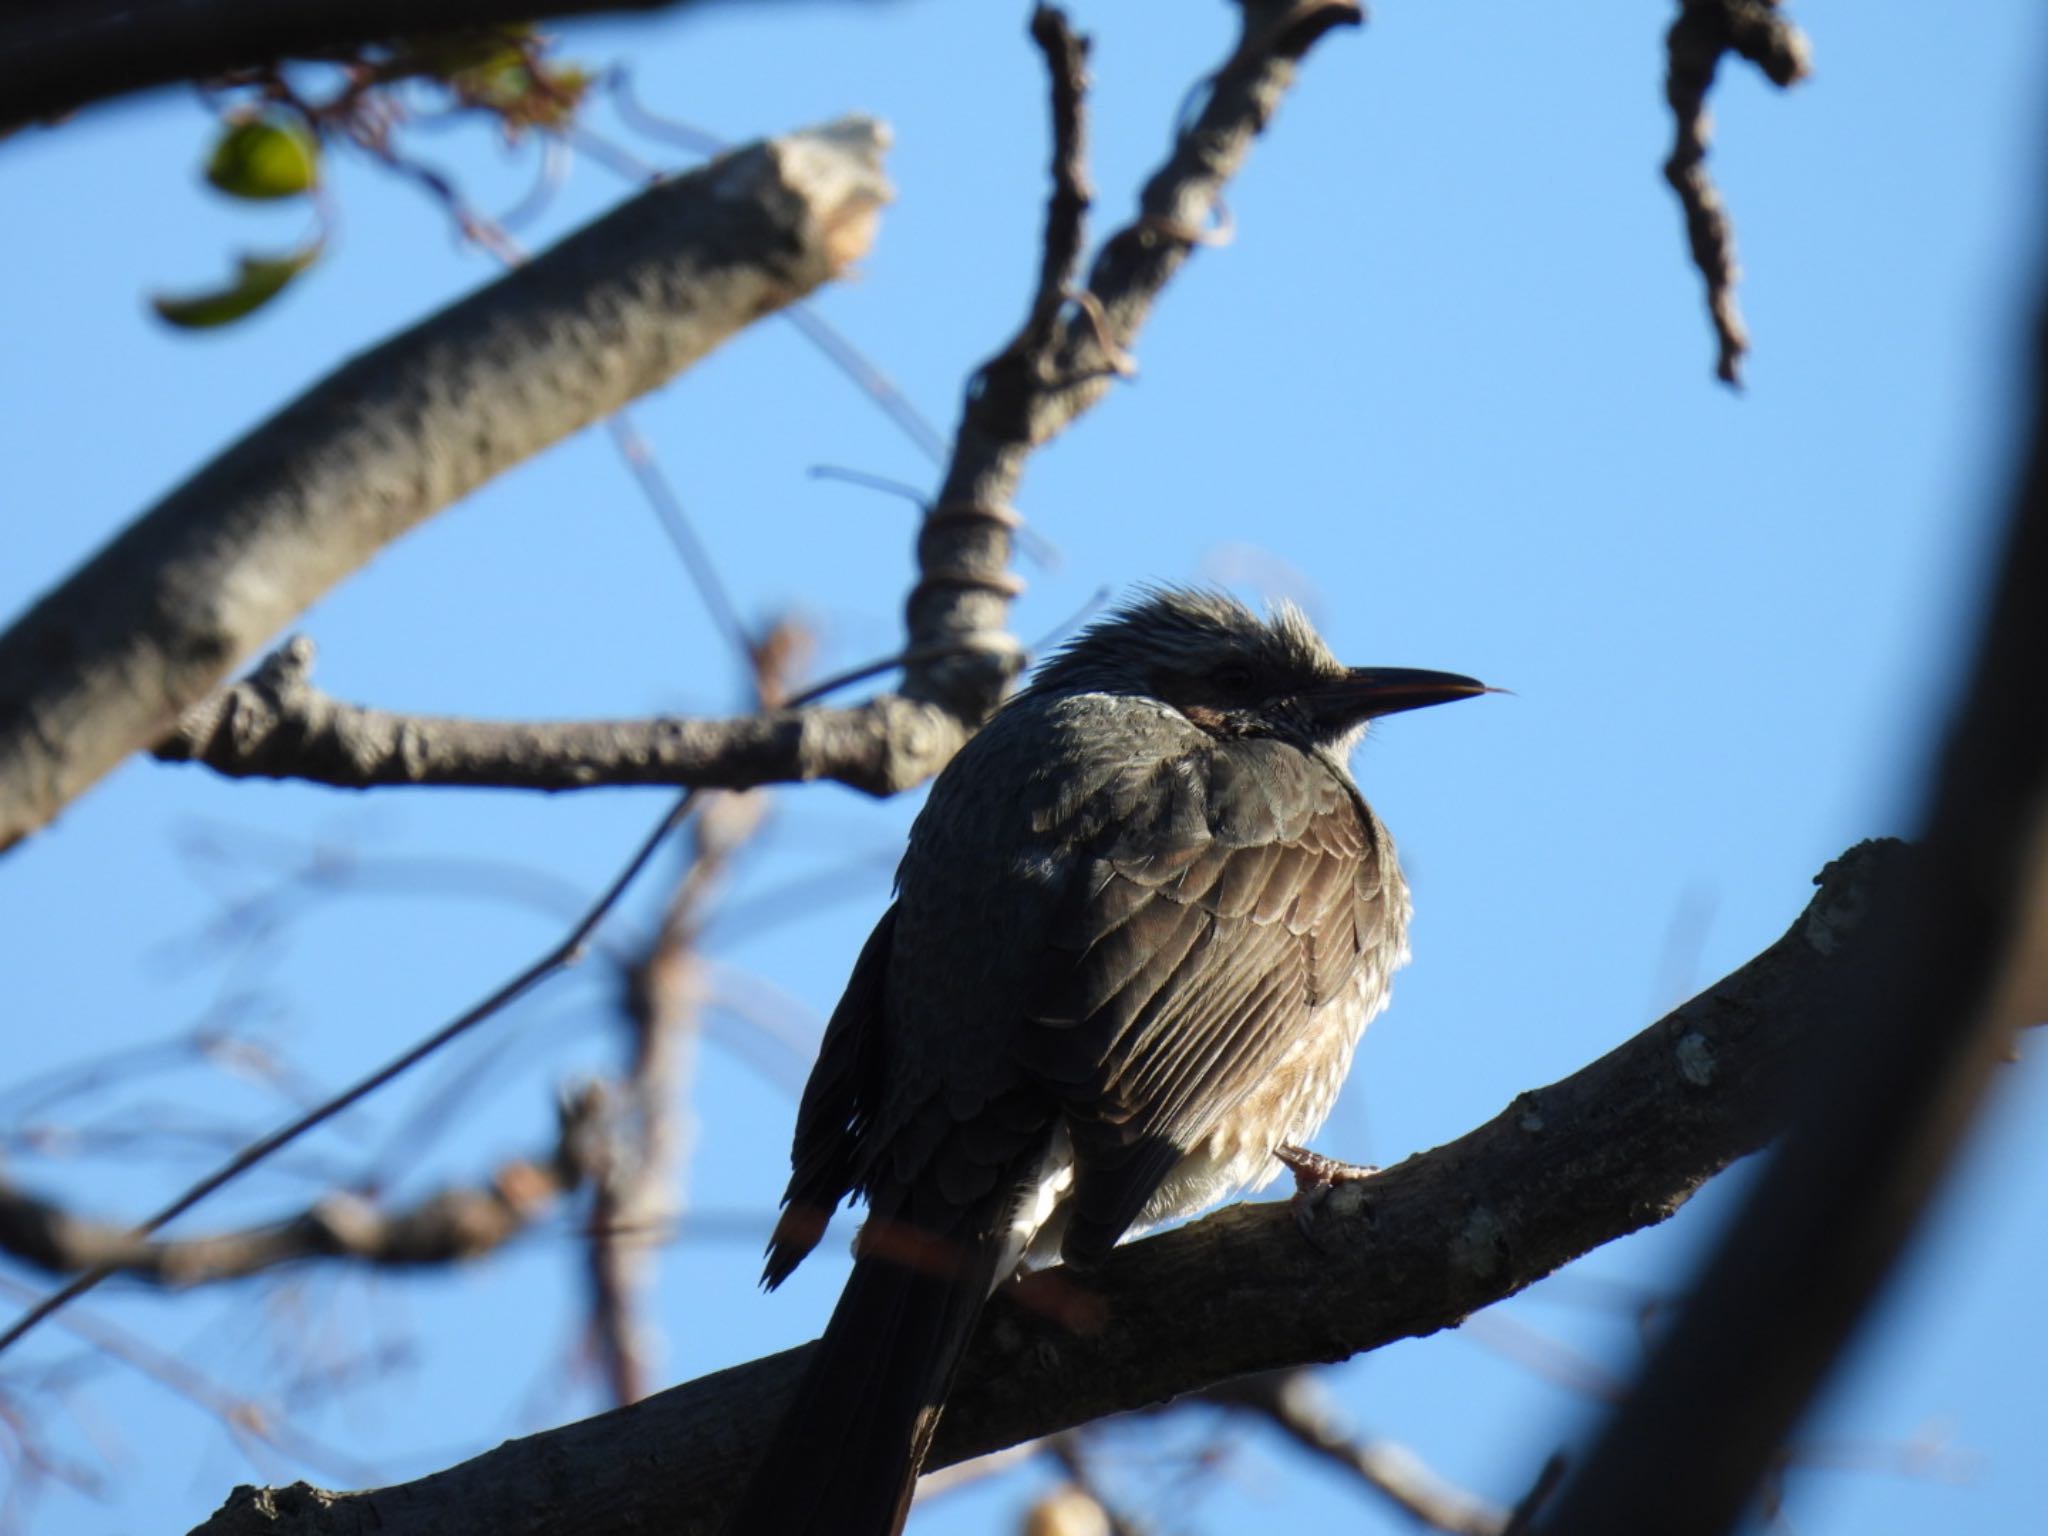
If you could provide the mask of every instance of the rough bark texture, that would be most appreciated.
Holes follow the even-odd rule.
[[[848,708],[797,707],[733,717],[532,723],[408,715],[350,705],[322,693],[309,681],[314,647],[296,636],[243,680],[189,710],[155,750],[160,760],[199,762],[229,777],[290,778],[355,789],[394,785],[524,788],[550,791],[628,785],[746,789],[769,783],[833,780],[878,796],[898,793],[933,775],[966,740],[967,726],[943,707],[887,694]]]
[[[655,186],[522,268],[342,367],[200,470],[0,636],[0,850],[38,829],[128,753],[151,744],[278,628],[383,546],[488,479],[669,379],[749,323],[828,281],[865,250],[888,189],[878,166],[887,135],[869,120],[850,120],[739,150],[694,173]]]
[[[1286,1204],[1238,1205],[1191,1226],[1124,1247],[1084,1282],[1051,1270],[998,1299],[981,1327],[938,1435],[933,1467],[1255,1371],[1330,1360],[1447,1327],[1599,1245],[1670,1216],[1711,1175],[1767,1142],[1787,1118],[1792,1063],[1855,997],[1874,945],[1860,927],[1875,890],[1912,867],[1900,844],[1869,843],[1824,871],[1819,894],[1781,940],[1742,968],[1571,1078],[1518,1097],[1501,1115],[1460,1139],[1333,1195],[1306,1242]],[[618,1536],[657,1529],[675,1536],[711,1536],[804,1363],[796,1349],[687,1383],[632,1407],[521,1440],[415,1482],[361,1493],[242,1488],[198,1531],[205,1536],[311,1536],[315,1533],[459,1536]]]
[[[1226,183],[1239,169],[1292,83],[1301,56],[1332,27],[1358,24],[1362,13],[1351,0],[1241,0],[1243,32],[1231,57],[1208,79],[1202,110],[1177,135],[1170,155],[1141,192],[1139,215],[1105,242],[1080,293],[1066,292],[1066,268],[1077,249],[1086,194],[1077,166],[1079,127],[1056,134],[1054,192],[1039,279],[1025,324],[1009,345],[984,365],[971,389],[938,497],[923,521],[918,542],[920,578],[905,603],[909,646],[933,659],[906,669],[904,695],[941,704],[963,719],[979,721],[995,707],[1017,666],[1016,648],[1001,645],[1006,609],[1021,587],[1008,568],[1019,518],[1012,506],[1029,455],[1093,405],[1116,378],[1134,371],[1128,351],[1163,289],[1203,237]]]
[[[935,773],[999,702],[1023,659],[1005,617],[1022,584],[1008,567],[1021,516],[1011,504],[1032,451],[1058,434],[1134,367],[1128,351],[1165,286],[1205,235],[1226,184],[1275,113],[1303,54],[1330,29],[1362,19],[1352,0],[1241,0],[1242,31],[1230,55],[1207,81],[1203,102],[1141,194],[1139,215],[1106,242],[1081,290],[1071,287],[1090,199],[1083,156],[1084,45],[1035,33],[1053,74],[1053,188],[1035,287],[1021,329],[980,369],[968,395],[937,500],[928,508],[917,539],[918,576],[907,601],[902,691],[851,709],[785,711],[754,719],[522,724],[399,716],[342,704],[317,693],[307,679],[311,651],[284,649],[249,680],[192,710],[158,748],[164,759],[202,762],[226,774],[302,778],[344,787],[396,784],[568,788],[633,782],[734,788],[827,777],[879,795],[906,789]]]

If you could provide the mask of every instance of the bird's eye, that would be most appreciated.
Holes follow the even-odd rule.
[[[1252,690],[1254,683],[1253,673],[1249,667],[1238,663],[1229,663],[1215,669],[1210,676],[1211,682],[1221,691],[1232,694],[1246,694]]]

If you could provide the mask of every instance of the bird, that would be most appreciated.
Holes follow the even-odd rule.
[[[988,1297],[1022,1270],[1061,1260],[1083,1274],[1121,1240],[1268,1184],[1290,1157],[1328,1174],[1327,1161],[1297,1151],[1331,1111],[1364,1026],[1386,1005],[1390,974],[1406,960],[1411,901],[1390,838],[1351,778],[1348,756],[1374,718],[1496,691],[1460,673],[1342,666],[1301,611],[1283,600],[1265,616],[1212,589],[1155,585],[1089,626],[1040,666],[939,774],[911,831],[890,905],[860,951],[799,1104],[783,1211],[770,1241],[762,1283],[778,1287],[819,1241],[832,1214],[850,1196],[866,1202],[852,1272],[800,1384],[725,1527],[730,1536],[892,1536],[900,1530],[962,1353]]]

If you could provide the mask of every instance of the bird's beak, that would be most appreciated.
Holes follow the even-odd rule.
[[[1333,725],[1357,724],[1386,715],[1500,691],[1467,676],[1445,672],[1400,668],[1355,668],[1308,693],[1305,700],[1318,715]]]

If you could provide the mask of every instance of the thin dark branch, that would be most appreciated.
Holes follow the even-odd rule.
[[[670,834],[688,818],[697,792],[687,790],[669,809],[608,889],[556,946],[464,1013],[357,1082],[244,1149],[132,1230],[134,1238],[147,1237],[250,1169],[375,1092],[522,997],[558,971],[577,963],[591,934],[615,906]],[[103,1262],[77,1275],[73,1280],[32,1307],[0,1335],[0,1352],[5,1350],[45,1320],[116,1273]]]
[[[1459,1536],[1504,1536],[1508,1515],[1475,1496],[1446,1483],[1403,1446],[1359,1437],[1343,1424],[1334,1398],[1309,1369],[1293,1367],[1234,1379],[1208,1391],[1203,1396],[1224,1405],[1257,1413],[1301,1448],[1355,1475],[1363,1484],[1422,1527]]]
[[[1146,1407],[1248,1372],[1334,1359],[1450,1326],[1601,1244],[1672,1215],[1715,1172],[1770,1140],[1789,1111],[1788,1081],[1807,1041],[1856,1002],[1877,941],[1862,925],[1877,887],[1898,877],[1906,856],[1898,844],[1865,844],[1827,869],[1818,895],[1783,938],[1747,965],[1573,1077],[1521,1096],[1494,1120],[1454,1142],[1333,1195],[1309,1244],[1286,1203],[1245,1205],[1119,1249],[1084,1283],[1057,1269],[1024,1282],[1024,1305],[999,1296],[972,1346],[933,1453],[936,1467],[1113,1413]],[[683,1536],[716,1533],[736,1480],[801,1376],[807,1351],[793,1350],[703,1378],[602,1417],[511,1443],[426,1479],[361,1493],[241,1489],[200,1532],[295,1536],[376,1528],[384,1536],[501,1536],[573,1528],[587,1536],[614,1536],[655,1527]]]
[[[1074,306],[1061,304],[1086,202],[1080,126],[1081,46],[1054,13],[1041,11],[1033,26],[1053,66],[1055,157],[1041,280],[1023,329],[976,377],[938,502],[927,509],[918,540],[919,577],[908,601],[903,691],[848,710],[787,710],[731,720],[509,724],[403,716],[340,704],[311,689],[309,646],[298,640],[276,653],[251,677],[189,711],[157,751],[166,760],[200,760],[228,775],[304,778],[345,787],[434,784],[559,789],[644,782],[726,788],[828,778],[877,794],[898,793],[935,773],[995,705],[1024,658],[1002,623],[1020,586],[1006,566],[1022,519],[1008,503],[1028,455],[1093,403],[1195,237],[1291,81],[1296,60],[1324,31],[1359,18],[1349,0],[1245,0],[1243,37],[1215,77],[1203,111],[1182,129],[1170,158],[1144,190],[1139,217],[1108,243]]]
[[[628,1065],[609,1096],[612,1102],[586,1238],[593,1336],[615,1404],[643,1398],[652,1375],[646,1301],[658,1255],[683,1206],[688,1142],[688,1083],[708,993],[701,936],[735,859],[763,825],[771,802],[766,791],[701,795],[687,858],[652,941],[626,975],[622,1015],[629,1044]],[[765,708],[788,695],[787,678],[808,648],[808,636],[786,619],[746,646],[754,701]]]
[[[386,544],[503,470],[600,418],[691,365],[744,326],[835,277],[866,250],[887,186],[879,170],[886,131],[869,120],[855,119],[755,145],[648,190],[515,271],[342,366],[174,490],[0,636],[0,850],[39,828],[128,753],[149,745],[298,612]]]
[[[944,462],[947,441],[894,381],[858,347],[810,305],[793,303],[782,316],[799,334],[867,396],[919,451],[936,462]]]
[[[1887,886],[1871,925],[1884,942],[1858,990],[1815,1039],[1794,1131],[1705,1266],[1675,1325],[1537,1530],[1584,1536],[1651,1531],[1681,1536],[1732,1529],[1891,1271],[1941,1182],[2020,1023],[2004,975],[2041,962],[2025,943],[2030,915],[2038,935],[2048,880],[2042,853],[2048,818],[2048,281],[2037,296],[2034,412],[1974,669],[1932,787],[1916,878]]]
[[[751,652],[752,638],[726,583],[674,486],[627,410],[621,409],[606,420],[607,432],[677,552],[710,617],[742,666]]]
[[[0,30],[0,134],[34,121],[58,118],[96,101],[183,80],[202,80],[292,57],[319,57],[396,37],[473,27],[506,26],[535,18],[678,8],[694,0],[548,0],[540,7],[514,0],[132,0],[16,0]]]
[[[261,1403],[227,1388],[185,1360],[102,1318],[74,1313],[62,1325],[101,1356],[112,1359],[212,1415],[238,1439],[247,1436],[326,1474],[359,1479],[375,1475],[370,1465],[333,1450],[304,1432],[289,1416],[271,1413]],[[0,1275],[0,1295],[20,1299],[26,1288]]]
[[[293,1216],[263,1225],[197,1237],[162,1239],[78,1217],[57,1204],[0,1185],[0,1250],[55,1275],[97,1271],[172,1289],[244,1277],[307,1259],[341,1259],[381,1267],[435,1266],[475,1258],[512,1240],[589,1180],[591,1131],[602,1105],[600,1095],[586,1092],[563,1106],[559,1135],[541,1157],[506,1161],[482,1185],[446,1187],[401,1209],[385,1210],[358,1196],[338,1193]]]
[[[1785,88],[1804,78],[1810,69],[1810,49],[1803,32],[1777,9],[1778,0],[1681,0],[1681,11],[1667,34],[1667,96],[1675,122],[1674,144],[1663,171],[1680,200],[1694,262],[1703,277],[1718,344],[1717,377],[1734,388],[1741,385],[1741,361],[1748,350],[1748,336],[1733,292],[1739,276],[1733,225],[1720,194],[1705,166],[1711,128],[1705,101],[1723,53],[1736,52],[1756,65],[1774,84]]]

